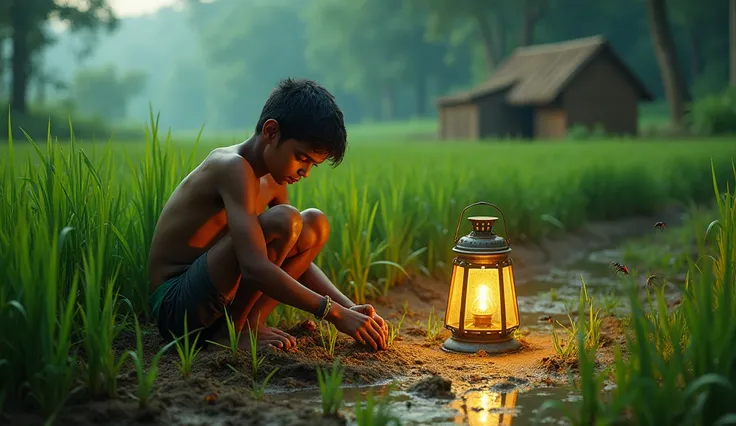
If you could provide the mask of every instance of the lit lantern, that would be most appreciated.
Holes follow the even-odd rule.
[[[490,216],[473,216],[468,218],[472,226],[472,232],[458,239],[461,222],[465,213],[469,208],[479,205],[487,205],[499,210],[506,226],[506,219],[501,210],[494,205],[486,202],[477,202],[466,207],[462,212],[458,221],[452,250],[456,254],[454,258],[450,289],[445,316],[445,327],[453,333],[443,344],[442,348],[449,352],[473,353],[483,350],[489,353],[500,353],[518,350],[520,346],[519,342],[512,337],[512,333],[519,327],[518,303],[516,297],[512,261],[508,254],[511,250],[508,240],[495,234],[492,227],[499,218]]]

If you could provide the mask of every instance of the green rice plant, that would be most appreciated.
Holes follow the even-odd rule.
[[[260,384],[257,383],[258,371],[268,355],[265,353],[258,358],[257,335],[258,331],[256,326],[252,327],[248,325],[251,358],[252,376],[252,381],[253,385],[252,394],[256,399],[262,399],[267,384],[272,377],[278,370],[278,368],[274,368],[264,379]]]
[[[302,311],[292,306],[284,304],[280,304],[276,306],[267,319],[266,324],[275,327],[280,326],[287,329],[296,325],[306,318],[304,311]]]
[[[366,392],[365,402],[358,401],[355,405],[356,424],[359,426],[387,426],[392,425],[399,426],[402,424],[400,418],[393,413],[390,404],[391,400],[390,393],[393,386],[389,385],[383,396],[379,398],[375,398],[373,390]]]
[[[560,297],[557,291],[557,289],[553,288],[549,290],[549,291],[547,294],[548,299],[553,302],[556,301],[560,300]]]
[[[425,330],[426,330],[426,340],[429,342],[433,342],[439,339],[441,335],[444,325],[443,318],[436,314],[435,310],[433,305],[428,317]]]
[[[236,332],[236,327],[232,319],[229,314],[226,306],[223,306],[224,314],[228,331],[229,341],[229,346],[210,340],[206,340],[207,343],[210,343],[228,350],[230,351],[231,359],[232,362],[236,362],[239,350],[239,346],[242,330]]]
[[[641,300],[636,282],[630,278],[627,285],[631,311],[629,318],[631,332],[626,334],[625,349],[617,349],[612,373],[616,386],[605,405],[596,415],[597,422],[604,423],[660,424],[665,425],[699,425],[732,424],[736,421],[736,408],[732,403],[736,397],[736,325],[733,320],[736,309],[736,197],[728,191],[723,197],[718,189],[715,170],[711,167],[718,214],[718,225],[709,226],[709,231],[714,233],[715,254],[709,254],[705,243],[700,245],[700,258],[689,261],[688,274],[685,284],[681,289],[683,300],[676,308],[667,306],[663,286],[647,290],[647,304]],[[596,375],[589,369],[581,372],[580,382],[583,389],[595,389],[599,382]],[[594,407],[600,397],[591,391],[583,394],[582,406]],[[736,165],[731,170],[736,178]]]
[[[565,326],[557,320],[557,325],[562,328],[564,337],[564,344],[553,324],[552,333],[553,343],[557,356],[564,361],[570,360],[578,356],[581,348],[577,344],[577,336],[579,332],[583,332],[585,348],[592,350],[599,348],[601,343],[601,333],[600,329],[601,323],[600,310],[595,308],[593,299],[588,295],[586,283],[583,280],[578,302],[578,315],[575,320],[570,314],[567,315],[571,325]],[[584,310],[587,306],[587,316]],[[583,312],[583,318],[579,315]]]
[[[392,185],[386,190],[380,190],[380,207],[381,217],[380,226],[386,245],[383,255],[384,259],[402,266],[407,271],[419,260],[419,256],[426,251],[426,246],[413,251],[414,239],[426,218],[416,217],[414,209],[408,209],[407,203],[403,195],[406,188],[407,176],[403,175],[401,180],[394,180]],[[391,265],[387,265],[386,269],[382,295],[387,297],[389,289],[400,279],[400,271]]]
[[[612,291],[608,291],[603,297],[602,305],[603,305],[602,311],[607,315],[612,317],[615,316],[615,312],[621,300],[617,294]]]
[[[453,254],[451,250],[453,244],[455,215],[463,208],[456,198],[447,193],[445,186],[428,185],[429,194],[425,197],[424,208],[424,215],[427,219],[421,233],[426,236],[426,258],[423,270],[425,274],[435,276],[444,279],[449,279],[449,271]]]
[[[324,349],[328,352],[331,357],[334,357],[334,352],[336,341],[338,336],[338,332],[336,328],[332,323],[325,321],[321,321],[317,323],[321,342]],[[326,322],[326,325],[322,324]]]
[[[0,269],[2,288],[0,315],[3,331],[0,337],[0,351],[7,374],[3,376],[2,391],[7,402],[31,402],[33,407],[38,409],[47,421],[51,423],[68,398],[80,388],[74,386],[74,360],[76,356],[72,343],[73,326],[76,314],[79,273],[75,273],[67,284],[65,293],[61,291],[59,275],[60,251],[68,231],[59,232],[60,227],[57,222],[50,230],[46,224],[36,225],[29,222],[32,217],[28,203],[15,210],[18,215],[14,220],[14,227],[3,231],[2,239],[4,258]]]
[[[176,340],[176,348],[179,356],[179,360],[176,364],[182,376],[186,378],[191,374],[194,359],[203,348],[197,346],[197,342],[200,336],[202,328],[198,328],[189,333],[187,317],[188,312],[185,312],[184,319],[184,325],[183,344],[179,344],[179,340]],[[189,335],[197,331],[197,335],[192,343],[189,342]],[[177,337],[170,331],[173,338]]]
[[[389,329],[388,340],[388,347],[392,346],[395,339],[399,335],[402,324],[405,318],[407,313],[406,308],[403,314],[396,325],[394,326],[391,322],[387,321]]]
[[[130,350],[126,352],[135,368],[137,381],[136,393],[128,395],[139,402],[139,408],[145,408],[150,400],[154,395],[154,391],[153,387],[158,373],[158,363],[161,356],[173,346],[174,346],[181,337],[177,338],[163,346],[159,350],[153,357],[148,371],[145,371],[143,346],[139,322],[137,317],[134,313],[133,317],[135,322],[136,340],[136,351]]]
[[[610,418],[611,407],[604,405],[601,399],[604,381],[610,373],[609,368],[599,372],[595,372],[595,363],[598,346],[588,344],[589,332],[593,325],[589,323],[590,316],[585,315],[585,303],[584,298],[580,297],[578,305],[578,317],[580,321],[574,328],[574,333],[571,337],[574,341],[569,340],[567,346],[576,348],[576,354],[578,358],[578,364],[579,374],[587,379],[577,381],[582,397],[582,403],[574,410],[563,405],[561,401],[555,400],[549,400],[544,402],[537,412],[535,418],[535,423],[540,424],[545,413],[552,409],[557,409],[575,426],[584,426],[598,424],[607,424],[604,420]]]
[[[323,416],[337,416],[343,403],[343,395],[342,384],[344,373],[344,368],[340,363],[339,359],[335,359],[331,371],[327,372],[327,368],[317,367],[317,377],[321,396],[323,412]]]
[[[83,258],[85,280],[84,295],[84,305],[80,310],[80,315],[83,323],[82,336],[82,345],[86,354],[87,379],[87,385],[92,395],[99,395],[103,388],[109,397],[115,397],[117,393],[117,378],[125,358],[123,355],[116,360],[113,343],[124,326],[127,317],[117,324],[119,299],[117,292],[114,288],[114,276],[109,278],[103,288],[99,283],[104,279],[101,275],[101,262],[98,260],[103,253],[92,254],[90,249],[90,253]],[[131,308],[129,301],[125,300]]]
[[[137,166],[128,153],[124,150],[133,178],[133,193],[128,195],[132,197],[134,213],[138,219],[130,222],[124,232],[118,228],[117,231],[126,261],[125,277],[128,278],[125,295],[139,307],[148,318],[150,314],[147,301],[148,295],[148,287],[139,283],[148,283],[148,261],[150,246],[158,219],[168,198],[182,179],[194,166],[195,157],[201,135],[201,129],[186,161],[183,156],[177,161],[177,153],[174,149],[170,131],[162,143],[159,134],[159,123],[160,113],[154,116],[152,107],[149,112],[150,126],[146,127],[145,144],[145,151]]]
[[[256,377],[251,377],[252,387],[250,392],[252,397],[257,400],[262,400],[264,397],[267,384],[275,373],[280,369],[277,367],[272,370],[264,379],[260,384],[255,378]],[[236,368],[230,364],[227,364],[227,367],[237,375],[232,378],[225,380],[224,383],[228,382],[239,377],[248,378],[248,375],[241,371]]]
[[[341,234],[341,249],[337,257],[337,263],[341,269],[336,274],[333,268],[333,276],[338,276],[338,282],[347,282],[353,295],[353,301],[358,304],[366,303],[366,296],[380,294],[375,285],[370,282],[370,273],[372,268],[378,265],[384,265],[393,267],[408,275],[405,269],[395,262],[378,259],[389,245],[386,241],[376,244],[373,239],[373,234],[375,219],[378,208],[378,202],[368,204],[368,188],[364,186],[361,197],[355,182],[355,177],[351,170],[349,185],[339,188],[340,196],[345,202],[343,210],[344,230]],[[373,206],[368,209],[364,206]]]
[[[0,322],[8,332],[0,333],[0,357],[5,363],[0,391],[7,407],[23,407],[24,403],[49,415],[73,392],[76,381],[87,382],[114,395],[116,359],[106,356],[103,349],[123,327],[131,327],[115,313],[119,303],[129,303],[142,321],[148,314],[147,261],[152,233],[164,204],[182,178],[219,142],[211,141],[204,152],[197,152],[199,135],[194,145],[177,145],[170,134],[159,136],[158,118],[151,114],[146,139],[128,144],[110,140],[79,142],[72,136],[61,142],[48,133],[45,147],[31,140],[21,145],[10,143],[0,146],[0,314]],[[600,140],[595,143],[535,144],[456,144],[396,141],[356,145],[345,167],[313,174],[308,180],[290,188],[299,206],[320,208],[327,213],[334,233],[316,261],[341,290],[358,302],[384,292],[403,272],[414,273],[416,269],[442,277],[452,256],[453,231],[462,206],[485,199],[503,208],[511,241],[536,241],[556,231],[548,215],[572,231],[590,219],[619,218],[656,211],[673,198],[685,204],[706,202],[710,196],[704,188],[715,180],[734,182],[732,161],[736,148],[730,141],[701,140],[667,141],[667,150],[662,151],[662,141]],[[671,257],[691,270],[686,287],[694,300],[706,299],[700,280],[711,280],[715,308],[706,323],[725,335],[703,334],[690,317],[700,316],[705,302],[688,301],[664,320],[655,315],[645,316],[647,336],[674,369],[680,355],[694,376],[714,372],[730,378],[724,367],[730,348],[723,341],[730,330],[723,320],[727,306],[720,283],[728,282],[723,245],[729,219],[719,210],[718,225],[711,226],[707,244],[703,242],[701,224],[697,236],[701,259],[696,265],[685,264],[687,256],[680,252],[661,257],[662,267]],[[406,157],[432,166],[407,179]],[[681,330],[682,352],[672,349],[677,336],[658,331],[666,326]],[[715,387],[707,385],[691,395],[711,402]],[[67,308],[71,309],[69,339],[63,340]],[[48,261],[54,239],[58,243],[53,271]],[[488,173],[489,158],[504,158]],[[613,164],[609,160],[623,151],[631,153]],[[666,243],[672,247],[688,245],[684,239]],[[713,157],[711,171],[699,165]],[[124,150],[128,164],[115,161]],[[411,259],[412,250],[424,247],[425,251]],[[652,235],[662,241],[670,231]],[[705,354],[718,354],[718,361],[708,360]],[[85,342],[87,332],[100,336]],[[406,247],[393,251],[398,240]],[[722,204],[731,199],[718,193]],[[79,373],[72,364],[83,364]],[[708,255],[719,261],[711,264]],[[703,397],[706,388],[711,396]]]

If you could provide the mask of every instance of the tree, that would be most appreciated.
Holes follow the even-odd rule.
[[[520,46],[526,46],[534,44],[535,29],[537,24],[543,17],[549,7],[549,0],[523,0],[522,5],[522,25]]]
[[[502,22],[499,18],[497,10],[500,2],[492,0],[458,0],[450,2],[443,0],[408,0],[408,4],[415,10],[428,12],[428,25],[427,29],[428,35],[431,39],[441,39],[454,38],[457,43],[466,37],[478,37],[482,44],[487,70],[492,73],[500,61],[499,53],[504,35]]]
[[[71,31],[90,30],[94,31],[101,27],[106,27],[109,31],[115,28],[117,20],[106,0],[90,0],[74,2],[59,0],[5,0],[8,4],[8,25],[12,30],[12,51],[11,70],[12,74],[11,93],[11,109],[19,113],[27,113],[27,89],[33,69],[32,63],[33,56],[54,40],[46,26],[52,19],[68,24]]]
[[[221,0],[209,3],[202,3],[192,0],[188,5],[198,33],[203,51],[209,63],[207,73],[209,99],[208,112],[214,119],[216,125],[232,128],[242,128],[245,116],[257,117],[267,96],[280,79],[289,76],[307,76],[307,67],[304,55],[306,44],[299,15],[303,6],[297,5],[291,0]],[[288,31],[272,31],[277,27],[288,28]]]
[[[312,0],[303,14],[308,42],[306,54],[311,69],[323,75],[330,84],[361,97],[366,105],[377,106],[373,114],[384,119],[393,119],[397,117],[397,103],[405,92],[413,93],[415,101],[413,111],[420,115],[425,113],[429,79],[437,79],[446,66],[443,61],[445,47],[440,43],[429,43],[424,40],[427,13],[419,13],[393,0],[356,0],[348,2],[340,0]]]
[[[684,125],[685,104],[689,99],[689,95],[677,57],[677,51],[667,15],[667,9],[665,0],[645,0],[650,24],[650,31],[655,53],[659,67],[666,97],[669,105],[672,123],[676,130],[682,130]]]
[[[120,120],[125,118],[128,101],[143,91],[145,84],[145,74],[138,71],[133,71],[123,75],[119,75],[115,67],[110,65],[98,68],[79,71],[75,76],[71,89],[71,98],[82,114],[98,116],[110,120]]]

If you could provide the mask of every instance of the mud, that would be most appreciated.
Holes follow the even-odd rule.
[[[252,395],[253,385],[250,354],[242,351],[235,359],[223,348],[210,346],[201,351],[195,360],[191,376],[183,378],[177,368],[178,356],[174,347],[162,356],[159,363],[155,397],[142,409],[135,399],[137,377],[131,363],[126,361],[119,379],[118,397],[113,399],[92,399],[82,391],[73,396],[58,416],[56,424],[93,425],[147,425],[170,424],[195,425],[338,425],[352,422],[350,388],[360,389],[357,399],[368,389],[382,389],[387,383],[394,383],[397,415],[408,424],[497,424],[510,416],[519,425],[519,408],[525,400],[529,413],[550,397],[571,400],[567,374],[577,368],[573,363],[564,363],[557,359],[550,332],[553,321],[564,322],[567,318],[566,301],[577,298],[580,285],[576,262],[592,262],[604,268],[604,262],[591,258],[591,253],[602,248],[614,246],[627,238],[651,232],[653,223],[663,220],[675,227],[681,220],[680,215],[672,209],[659,216],[589,224],[578,232],[551,239],[538,246],[512,246],[522,327],[517,337],[522,344],[520,352],[490,356],[481,352],[469,355],[449,354],[439,347],[450,332],[443,329],[437,338],[427,341],[426,324],[430,311],[443,318],[449,283],[430,277],[418,276],[393,288],[390,297],[373,301],[379,314],[393,322],[402,317],[404,302],[409,304],[399,336],[388,350],[379,352],[360,346],[345,335],[339,335],[332,356],[322,346],[318,330],[304,323],[287,330],[297,338],[297,348],[288,351],[278,350],[268,354],[258,373],[258,381],[277,368],[261,400]],[[345,366],[346,405],[344,418],[322,417],[316,367],[330,368],[336,357]],[[621,342],[623,325],[616,316],[607,316],[602,323],[603,344],[596,362],[602,367],[612,362],[614,343]],[[164,343],[155,328],[144,327],[143,343],[147,370],[154,354]],[[136,347],[135,335],[126,330],[121,333],[115,345],[119,354]],[[14,414],[2,424],[41,424],[38,415]],[[544,296],[551,289],[558,289],[557,299]],[[604,289],[608,286],[604,280],[597,285]]]

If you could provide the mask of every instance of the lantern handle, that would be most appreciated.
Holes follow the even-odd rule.
[[[458,240],[459,240],[458,236],[462,220],[466,211],[472,207],[480,205],[486,205],[494,208],[499,211],[503,219],[505,236],[504,238],[507,244],[510,246],[510,241],[508,238],[507,223],[503,211],[498,207],[493,204],[483,201],[478,202],[474,203],[467,206],[463,209],[457,223],[456,231],[453,244],[457,244]]]

